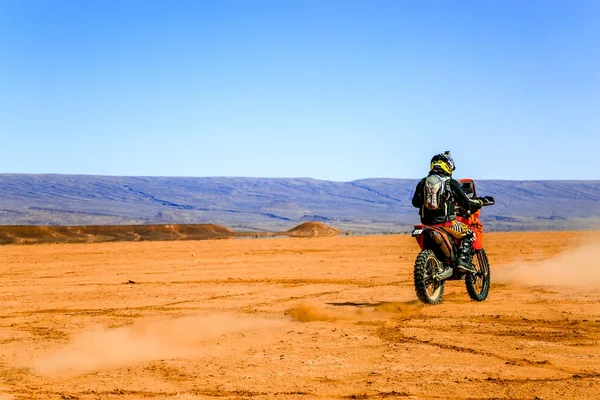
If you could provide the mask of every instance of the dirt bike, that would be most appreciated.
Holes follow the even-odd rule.
[[[447,228],[435,226],[415,225],[412,234],[416,239],[421,249],[416,259],[414,267],[414,285],[417,296],[422,303],[433,304],[439,304],[443,296],[446,281],[457,280],[464,280],[469,297],[476,301],[484,301],[488,296],[490,285],[490,265],[485,251],[483,247],[483,225],[479,219],[481,209],[473,213],[457,208],[457,220],[467,225],[475,234],[475,239],[470,256],[471,264],[477,272],[471,273],[456,269],[458,247],[465,234],[457,232]],[[475,182],[471,179],[462,179],[458,181],[464,191],[470,199],[476,198],[482,201],[484,207],[496,204],[492,196],[476,197]]]

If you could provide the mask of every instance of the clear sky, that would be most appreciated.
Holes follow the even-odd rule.
[[[163,176],[197,176],[302,177],[341,181],[365,178],[417,178],[426,174],[432,154],[451,149],[457,165],[455,176],[485,179],[600,179],[600,0],[560,0],[385,1],[375,0],[0,0],[0,173],[46,173]]]

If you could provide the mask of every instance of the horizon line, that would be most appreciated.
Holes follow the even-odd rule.
[[[285,179],[311,180],[327,182],[348,183],[369,180],[419,180],[424,177],[412,178],[375,177],[353,179],[347,181],[298,176],[294,177],[239,176],[229,175],[196,176],[188,175],[120,175],[100,174],[78,173],[0,173],[0,176],[67,176],[90,177],[119,178],[152,178],[193,179],[266,179],[270,180]],[[494,181],[517,182],[600,182],[600,179],[523,179],[491,178],[469,178],[478,181]],[[454,179],[461,179],[469,177],[454,177]]]

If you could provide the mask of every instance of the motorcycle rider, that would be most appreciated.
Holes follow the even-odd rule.
[[[457,268],[465,272],[475,273],[476,271],[471,264],[470,255],[475,238],[475,233],[465,224],[456,220],[455,202],[464,210],[474,212],[482,207],[483,201],[476,199],[470,199],[461,188],[459,183],[452,178],[452,173],[456,168],[450,152],[445,152],[432,157],[428,176],[437,175],[445,182],[440,206],[433,209],[426,206],[426,183],[427,177],[423,178],[417,185],[412,201],[413,206],[420,209],[421,224],[440,227],[445,230],[451,229],[456,232],[466,234],[461,241],[457,254]]]

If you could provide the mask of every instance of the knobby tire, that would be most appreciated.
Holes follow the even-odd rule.
[[[465,277],[465,285],[470,298],[475,301],[482,302],[488,297],[490,286],[490,267],[488,258],[484,249],[482,249],[472,257],[477,260],[477,264],[473,263],[477,270],[477,273],[473,274],[467,274]]]
[[[445,282],[435,282],[433,279],[433,275],[437,272],[435,268],[439,263],[432,250],[422,250],[418,255],[415,261],[414,270],[414,285],[416,294],[419,300],[424,303],[435,305],[441,302],[443,295],[445,286]],[[432,287],[432,293],[429,293],[428,288]]]

